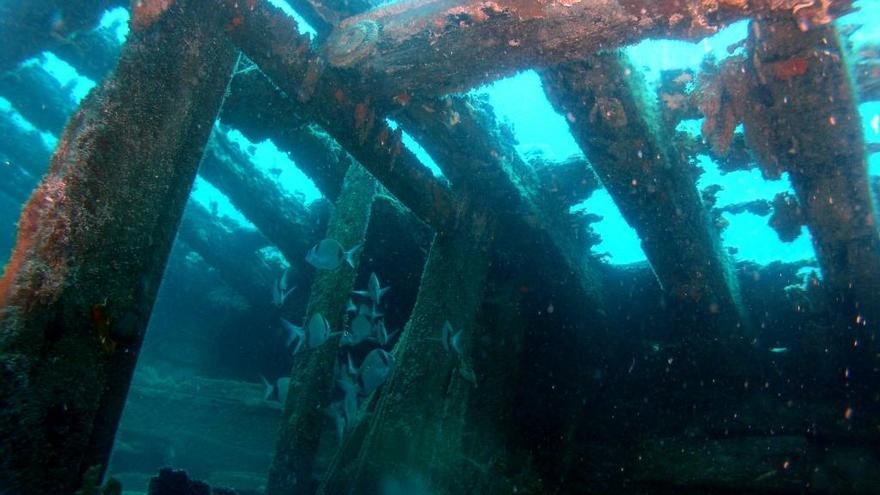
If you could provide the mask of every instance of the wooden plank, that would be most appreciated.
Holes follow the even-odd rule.
[[[267,486],[267,495],[280,495],[292,493],[312,493],[316,484],[313,471],[322,433],[329,419],[325,412],[329,402],[334,380],[334,370],[338,357],[338,339],[334,338],[315,349],[307,350],[296,359],[291,373],[290,390],[284,409],[279,436]],[[377,189],[377,182],[359,165],[349,170],[334,214],[328,226],[326,237],[337,240],[347,249],[365,240],[370,221],[372,205]],[[307,318],[319,312],[325,317],[335,332],[343,326],[348,301],[357,275],[357,262],[354,268],[344,265],[335,270],[319,272],[312,285],[307,310]]]
[[[219,36],[198,0],[177,2],[154,17],[135,17],[136,30],[131,35],[115,75],[90,95],[67,127],[53,156],[50,169],[22,212],[16,249],[0,283],[0,357],[8,378],[0,386],[0,467],[4,490],[25,493],[74,493],[87,469],[95,465],[105,467],[142,339],[183,208],[234,62],[234,49]]]
[[[545,89],[556,110],[566,116],[577,141],[627,221],[638,233],[643,248],[665,293],[680,307],[682,320],[692,320],[700,315],[733,330],[737,326],[748,326],[748,318],[744,311],[732,265],[721,245],[718,232],[700,198],[694,173],[655,118],[658,112],[654,107],[652,95],[622,52],[608,52],[590,57],[583,62],[571,63],[542,71]]]
[[[417,0],[390,4],[345,20],[329,37],[322,50],[329,65],[358,72],[365,82],[392,96],[403,90],[419,95],[437,95],[469,89],[481,83],[528,68],[547,66],[580,59],[597,51],[625,46],[646,38],[666,38],[697,40],[732,22],[757,14],[794,15],[804,24],[828,23],[833,16],[848,11],[851,1],[824,1],[820,6],[799,2],[723,0],[719,1],[641,0],[603,0],[576,2],[565,0],[540,1],[536,0]]]

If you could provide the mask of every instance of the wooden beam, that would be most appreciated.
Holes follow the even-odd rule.
[[[95,26],[106,9],[116,6],[128,6],[128,0],[78,0],[59,2],[52,0],[38,0],[25,3],[8,0],[2,0],[0,4],[0,71],[10,69],[20,62],[64,43],[66,38]]]
[[[298,115],[298,105],[272,83],[264,74],[255,68],[237,72],[232,82],[221,113],[221,122],[240,131],[251,141],[259,142],[269,138],[280,149],[289,155],[299,169],[309,176],[323,194],[333,202],[338,195],[346,172],[356,161],[325,132],[319,126],[309,123]]]
[[[206,148],[204,158],[200,167],[200,175],[226,195],[230,200],[282,253],[291,265],[297,267],[296,274],[306,271],[304,259],[306,253],[320,237],[323,225],[319,211],[313,211],[282,188],[276,181],[257,169],[250,157],[241,150],[237,144],[229,140],[222,129],[214,133]]]
[[[880,240],[867,171],[864,140],[856,99],[837,32],[832,26],[803,31],[789,20],[766,20],[752,22],[747,43],[748,57],[729,58],[716,70],[706,72],[701,78],[697,101],[705,117],[702,134],[720,151],[724,151],[736,125],[743,122],[745,138],[765,177],[778,178],[783,171],[789,174],[804,220],[809,228],[823,276],[823,284],[838,315],[848,325],[864,326],[858,322],[880,318]]]
[[[207,264],[216,269],[220,278],[249,302],[253,310],[262,314],[271,311],[271,288],[280,273],[273,273],[257,252],[258,240],[262,240],[264,245],[268,245],[268,241],[259,231],[248,231],[240,227],[232,227],[220,224],[215,216],[195,200],[190,199],[183,214],[178,231],[179,238],[204,259]]]
[[[454,205],[448,188],[420,163],[413,153],[403,147],[400,133],[391,130],[384,120],[385,110],[378,106],[370,94],[352,91],[353,81],[340,71],[323,72],[323,62],[309,47],[307,38],[297,35],[296,22],[278,9],[261,0],[256,0],[252,9],[234,0],[215,0],[218,9],[226,19],[241,18],[240,22],[229,30],[228,34],[235,44],[275,83],[298,104],[297,108],[302,116],[315,121],[420,219],[434,228],[442,227],[453,211]]]
[[[291,375],[289,399],[285,405],[276,450],[270,470],[267,491],[267,495],[280,495],[292,493],[313,493],[317,483],[314,476],[315,460],[324,427],[329,420],[326,412],[334,382],[334,369],[339,358],[338,339],[332,339],[320,347],[308,350],[295,361]],[[377,182],[361,166],[354,166],[349,171],[333,216],[328,226],[326,237],[337,240],[347,249],[365,240],[370,222],[372,204],[377,191]],[[346,314],[347,302],[354,287],[357,270],[357,262],[355,267],[342,266],[336,270],[320,272],[312,283],[306,317],[319,313],[325,317],[334,331],[342,328]]]
[[[122,44],[118,40],[114,29],[106,27],[98,27],[92,30],[79,32],[73,35],[69,41],[53,48],[51,52],[74,67],[78,73],[97,82],[102,81],[110,72],[115,67]]]
[[[802,32],[794,22],[763,20],[751,24],[747,46],[749,56],[746,68],[757,90],[769,96],[764,99],[737,100],[737,104],[744,106],[743,119],[749,141],[765,173],[783,170],[788,172],[812,237],[828,294],[849,324],[860,327],[858,319],[880,320],[880,235],[868,179],[864,138],[855,95],[836,30],[829,27]]]
[[[17,167],[23,170],[38,180],[46,171],[52,151],[46,143],[38,131],[32,129],[26,130],[15,121],[17,116],[14,112],[0,111],[0,151],[4,158],[0,170],[10,167]]]
[[[550,263],[542,267],[548,287],[558,287],[570,279],[586,305],[599,309],[602,305],[598,278],[589,260],[586,241],[574,238],[567,211],[559,211],[558,206],[553,206],[552,193],[546,189],[531,166],[523,161],[514,147],[511,131],[498,123],[489,105],[469,97],[453,96],[430,102],[420,102],[409,106],[397,116],[416,137],[437,162],[449,179],[463,210],[485,208],[500,223],[499,234],[505,236],[509,243],[499,243],[499,248],[514,260],[520,256],[542,258],[541,253],[552,252]]]
[[[466,493],[470,477],[461,472],[466,463],[462,452],[467,439],[467,406],[470,395],[481,392],[465,379],[458,368],[473,362],[480,337],[486,331],[477,326],[476,319],[485,291],[495,227],[490,214],[472,212],[455,227],[436,236],[429,252],[415,306],[406,328],[394,349],[395,371],[385,385],[368,423],[363,424],[364,433],[355,433],[351,437],[365,435],[357,456],[349,463],[336,465],[319,489],[320,494],[340,493],[340,490],[373,491],[383,479],[404,479],[413,475],[432,482],[432,488],[443,487],[443,493]],[[463,360],[453,353],[445,353],[437,340],[445,321],[466,333],[462,343]]]
[[[330,31],[344,19],[363,12],[371,8],[373,4],[368,0],[291,0],[290,4],[317,32],[318,39],[322,41]]]
[[[572,157],[561,162],[530,161],[529,163],[534,169],[543,192],[548,201],[564,209],[575,205],[589,198],[591,194],[602,187],[601,183],[587,161],[582,157]]]
[[[235,50],[221,38],[203,2],[179,1],[152,16],[134,16],[135,26],[114,76],[90,94],[64,131],[48,172],[21,214],[17,244],[0,284],[0,356],[7,377],[0,387],[0,478],[6,491],[22,493],[74,493],[84,472],[94,465],[105,467],[134,366],[180,217],[235,60]]]
[[[732,22],[760,13],[797,17],[804,24],[827,23],[833,16],[849,10],[851,2],[847,0],[823,2],[821,6],[799,2],[723,0],[605,0],[584,2],[523,0],[417,0],[387,5],[345,20],[330,35],[322,50],[329,66],[359,72],[364,82],[392,96],[403,90],[422,96],[443,94],[469,89],[483,82],[527,68],[547,66],[580,59],[600,50],[621,47],[648,38],[667,38],[697,40]]]
[[[0,74],[0,96],[10,101],[15,109],[28,121],[40,130],[49,132],[56,136],[63,130],[68,118],[74,111],[76,107],[70,95],[69,88],[64,87],[38,63],[29,63],[4,73]]]
[[[699,315],[728,326],[727,331],[738,325],[748,326],[732,266],[721,246],[719,235],[701,201],[695,182],[696,176],[665,134],[657,120],[652,96],[623,52],[613,51],[589,57],[586,61],[566,64],[542,71],[542,79],[549,98],[559,112],[566,115],[577,141],[627,221],[638,233],[644,250],[666,294],[680,305],[682,318],[691,319]]]

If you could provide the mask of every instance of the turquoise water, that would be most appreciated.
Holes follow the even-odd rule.
[[[512,128],[518,141],[517,149],[524,156],[537,155],[552,162],[582,155],[563,117],[554,111],[543,92],[538,74],[533,71],[526,71],[472,90],[471,94],[487,97],[499,118]],[[699,43],[659,40],[649,40],[625,49],[649,83],[658,83],[660,71],[678,69],[697,69],[707,53],[720,61],[730,55],[726,48],[745,39],[747,22],[740,22]],[[730,224],[722,234],[724,245],[738,249],[735,259],[759,263],[807,261],[815,259],[808,231],[804,230],[799,238],[790,243],[780,241],[763,217],[745,212],[723,215]],[[575,211],[585,209],[603,217],[594,227],[602,241],[591,249],[615,265],[646,261],[635,230],[629,227],[606,192],[600,189],[582,204],[575,207]],[[708,157],[701,157],[700,164],[705,171],[700,178],[699,187],[722,185],[718,207],[759,199],[772,200],[777,192],[792,191],[786,175],[778,181],[766,181],[757,169],[722,174]],[[292,194],[301,195],[308,203],[321,196],[310,179],[295,168],[295,163],[270,142],[251,143],[239,132],[232,130],[229,135],[244,148],[252,147],[252,159],[262,170],[279,169],[284,172],[276,178]],[[69,97],[78,102],[95,86],[95,82],[78,74],[74,68],[47,51],[40,57],[29,62],[40,64],[65,87],[70,87]],[[199,178],[192,197],[206,206],[216,205],[218,213],[246,226],[250,224],[223,194]],[[102,18],[100,27],[114,31],[121,42],[127,35],[128,12],[124,9],[113,9]],[[867,143],[880,143],[880,132],[870,123],[880,112],[880,102],[868,102],[860,105]],[[409,134],[404,134],[404,142],[437,177],[443,174],[433,160]],[[302,32],[314,35],[316,31],[283,0],[272,1],[297,20]],[[877,40],[880,36],[869,26],[855,33],[853,40],[858,46]],[[880,7],[865,0],[858,5],[867,18],[880,13]],[[880,154],[869,154],[870,175],[880,176]],[[700,121],[684,124],[688,132],[699,135]],[[12,110],[14,119],[27,130],[34,127]],[[44,132],[48,148],[54,148],[55,138]],[[13,109],[7,100],[0,98],[0,109]],[[851,17],[838,22],[850,22]],[[521,105],[525,99],[530,105]]]

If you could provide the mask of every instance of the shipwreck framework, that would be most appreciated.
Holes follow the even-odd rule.
[[[90,467],[105,466],[166,259],[177,233],[236,285],[260,287],[272,284],[257,262],[210,254],[226,232],[200,232],[206,212],[183,208],[197,171],[223,191],[296,268],[308,247],[325,234],[348,245],[370,236],[375,224],[394,221],[405,237],[433,233],[414,307],[394,350],[399,370],[364,406],[372,413],[346,438],[319,479],[314,477],[337,351],[325,345],[296,362],[269,481],[268,494],[339,493],[363,489],[389,473],[422,474],[443,494],[563,491],[587,482],[578,442],[589,436],[579,418],[582,396],[602,403],[601,392],[584,379],[620,339],[609,330],[602,266],[587,254],[584,236],[568,219],[568,206],[603,183],[637,233],[672,309],[682,376],[697,372],[737,391],[743,380],[760,380],[762,355],[752,344],[758,333],[712,218],[699,195],[686,153],[702,145],[674,139],[675,116],[660,115],[619,47],[649,37],[698,39],[735,20],[752,18],[745,58],[730,59],[702,84],[696,106],[706,117],[705,133],[719,154],[729,147],[734,126],[744,121],[747,143],[765,174],[790,173],[799,206],[798,221],[810,227],[823,275],[822,291],[831,334],[823,341],[831,369],[859,370],[860,381],[846,393],[869,398],[876,392],[878,361],[874,320],[880,317],[880,244],[856,103],[833,18],[849,10],[849,2],[604,0],[585,2],[422,0],[375,8],[364,2],[293,2],[318,32],[318,44],[299,34],[294,20],[265,0],[142,0],[132,4],[132,31],[115,68],[67,122],[46,174],[22,211],[17,244],[0,284],[0,352],[4,365],[0,396],[0,477],[26,493],[73,493]],[[486,104],[453,93],[525,68],[539,68],[550,101],[565,115],[588,160],[541,168],[525,162]],[[216,118],[253,138],[269,137],[289,153],[336,207],[329,219],[288,198],[221,137],[208,140]],[[540,329],[523,318],[506,321],[503,338],[484,299],[489,284],[534,287],[556,295],[556,322]],[[338,326],[358,270],[340,270],[297,282],[312,283],[306,313],[320,312]],[[456,373],[457,360],[433,357],[431,340],[445,321],[472,334],[463,352],[478,374],[479,389]],[[433,177],[385,121],[392,114],[438,162],[448,182]],[[527,394],[550,411],[537,431],[522,431],[529,415],[509,414],[525,401],[522,383],[550,383],[554,391],[534,385]],[[21,53],[4,54],[3,68],[52,45],[54,37],[34,37]],[[19,196],[28,178],[14,176],[3,192]],[[530,356],[535,339],[556,350],[552,356]],[[524,361],[569,364],[547,371]],[[260,71],[240,71],[244,55]],[[856,431],[878,432],[870,419]],[[497,341],[487,349],[480,337]]]

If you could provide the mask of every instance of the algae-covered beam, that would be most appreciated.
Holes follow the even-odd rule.
[[[98,28],[74,34],[69,41],[53,48],[52,52],[75,68],[78,73],[99,83],[114,67],[118,58],[121,45],[117,38],[115,30],[109,27],[98,27]]]
[[[221,122],[235,128],[255,143],[270,138],[278,148],[288,154],[296,164],[315,184],[322,193],[333,202],[338,196],[345,173],[355,160],[318,126],[310,124],[297,114],[297,106],[262,73],[256,67],[240,69],[233,80],[221,114]]]
[[[521,252],[533,255],[551,250],[553,263],[543,267],[549,287],[560,285],[563,280],[574,279],[575,285],[583,296],[584,304],[597,308],[601,306],[597,279],[585,257],[587,250],[572,235],[571,224],[564,219],[566,214],[551,206],[553,192],[546,189],[530,166],[522,160],[513,145],[514,139],[510,130],[497,122],[489,105],[469,97],[451,96],[432,102],[421,102],[409,106],[397,116],[420,141],[443,169],[457,195],[467,207],[478,206],[489,210],[499,222],[500,235],[506,235]]]
[[[359,72],[368,84],[382,83],[377,90],[396,92],[403,90],[419,95],[436,95],[469,89],[480,83],[526,68],[579,60],[597,51],[624,46],[648,38],[670,38],[697,40],[732,22],[760,13],[772,13],[795,17],[804,24],[828,23],[835,16],[850,9],[851,0],[812,2],[768,0],[604,0],[575,2],[564,0],[417,0],[384,6],[345,20],[327,39],[323,51],[330,66]]]
[[[1,0],[0,5],[0,70],[6,70],[26,59],[65,43],[67,39],[76,33],[90,29],[97,24],[106,9],[116,6],[128,6],[128,0],[73,0],[69,1],[45,0],[31,0],[24,2],[13,0]],[[147,5],[151,2],[140,2]]]
[[[279,437],[269,474],[267,495],[284,495],[292,493],[313,493],[318,481],[314,477],[315,460],[324,427],[330,419],[326,413],[334,381],[334,370],[338,357],[338,339],[332,339],[316,349],[307,350],[295,361],[291,376],[289,399],[284,407]],[[347,249],[364,241],[369,227],[373,200],[377,191],[377,182],[362,167],[355,165],[348,172],[333,215],[327,229],[326,237],[338,241]],[[357,275],[358,257],[354,267],[342,266],[332,271],[322,271],[316,277],[311,288],[307,310],[308,317],[319,313],[325,317],[333,330],[342,328],[350,295]]]
[[[240,227],[220,224],[218,219],[209,211],[195,200],[190,199],[183,214],[178,231],[179,238],[204,259],[207,264],[216,269],[220,278],[241,295],[251,304],[252,310],[264,313],[270,309],[271,301],[271,288],[277,276],[257,253],[257,248],[269,243],[259,232],[246,230]]]
[[[454,205],[448,188],[420,163],[417,157],[402,145],[400,132],[391,130],[383,118],[390,100],[377,105],[371,94],[352,90],[353,81],[343,71],[324,71],[324,62],[309,47],[308,38],[297,35],[296,21],[264,0],[255,0],[252,8],[234,0],[215,0],[218,10],[228,19],[241,19],[228,29],[228,35],[239,48],[296,103],[300,114],[305,118],[313,120],[325,130],[421,220],[435,228],[443,225],[453,212]]]
[[[5,378],[0,385],[0,489],[13,493],[74,493],[90,466],[105,467],[134,366],[180,217],[235,60],[235,51],[217,31],[209,7],[199,0],[173,2],[144,1],[149,10],[137,12],[132,21],[134,29],[114,75],[89,95],[69,123],[52,158],[48,173],[25,207],[20,220],[17,243],[0,283],[0,352]]]
[[[588,57],[585,61],[565,64],[541,72],[548,96],[558,111],[566,115],[577,141],[628,222],[639,234],[642,246],[665,292],[685,308],[682,317],[702,315],[724,322],[731,328],[737,324],[748,324],[740,302],[739,288],[730,263],[721,247],[719,237],[701,200],[695,182],[695,175],[686,161],[670,143],[656,119],[647,89],[622,52],[614,51]]]
[[[13,166],[18,166],[36,178],[42,177],[47,168],[51,154],[51,149],[38,131],[32,128],[26,129],[16,121],[21,116],[13,110],[0,109],[0,152],[5,158],[2,167]]]
[[[569,224],[558,225],[558,212],[550,214],[543,209],[544,198],[529,167],[518,156],[510,132],[497,124],[489,109],[468,97],[451,97],[435,102],[417,102],[396,117],[425,147],[441,167],[462,203],[461,216],[437,234],[426,264],[419,295],[404,336],[395,349],[398,369],[380,398],[370,423],[360,428],[349,443],[338,455],[318,493],[338,493],[347,487],[370,492],[383,477],[401,480],[414,476],[430,480],[431,490],[443,493],[465,493],[476,486],[504,485],[505,481],[475,470],[467,459],[482,458],[488,445],[501,445],[508,441],[501,433],[473,429],[480,420],[469,407],[475,401],[483,403],[480,415],[503,417],[516,393],[511,383],[490,389],[476,388],[491,371],[473,366],[483,354],[476,351],[477,342],[520,341],[522,333],[495,334],[490,328],[480,328],[475,319],[487,284],[491,253],[506,266],[520,266],[514,273],[507,272],[502,277],[519,288],[540,285],[542,296],[552,300],[554,292],[570,289],[581,306],[591,308],[594,322],[598,322],[598,284],[584,258],[577,256],[587,251],[584,245],[566,242]],[[457,329],[464,329],[468,344],[461,349],[462,355],[446,354],[437,339],[446,319]],[[519,365],[518,358],[510,355],[509,372]],[[494,455],[498,465],[505,464],[502,453]],[[519,257],[529,258],[529,263],[522,263]]]
[[[319,40],[328,33],[344,19],[368,10],[373,5],[367,0],[291,0],[290,2],[293,8],[317,31]]]
[[[870,322],[880,318],[880,236],[868,179],[864,137],[853,86],[848,73],[837,32],[832,26],[803,32],[795,23],[784,20],[762,20],[753,22],[749,31],[747,70],[754,78],[755,89],[749,94],[766,94],[766,98],[753,98],[747,103],[740,101],[734,103],[744,108],[743,117],[747,136],[765,174],[773,175],[783,170],[788,172],[811,235],[828,293],[847,321],[856,326],[864,318]]]
[[[304,255],[320,236],[321,219],[303,203],[289,194],[274,180],[258,169],[249,156],[227,137],[222,126],[214,134],[208,144],[199,174],[226,195],[235,206],[282,252],[289,262],[295,266],[304,267]]]
[[[8,100],[19,113],[38,129],[49,132],[57,136],[64,127],[68,118],[74,111],[76,107],[67,87],[62,87],[58,80],[46,71],[39,63],[34,62],[25,64],[7,72],[0,74],[0,96]]]
[[[554,162],[534,161],[529,162],[534,169],[543,191],[550,201],[562,207],[570,207],[588,198],[593,192],[602,187],[601,183],[587,161],[582,157],[573,157],[558,163]]]
[[[469,442],[467,427],[468,398],[475,393],[488,393],[478,390],[466,377],[472,372],[472,356],[483,333],[476,323],[485,288],[496,224],[485,211],[470,213],[452,228],[437,234],[430,249],[412,315],[394,350],[396,371],[385,385],[376,407],[363,427],[365,433],[359,452],[351,462],[336,466],[317,493],[371,492],[377,489],[383,480],[431,480],[431,493],[467,493],[475,470],[467,463],[465,444]],[[445,322],[464,332],[461,346],[462,360],[452,351],[446,353],[438,340]]]

